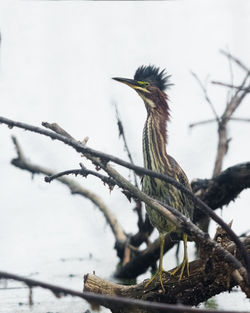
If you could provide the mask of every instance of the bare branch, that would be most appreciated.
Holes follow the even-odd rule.
[[[214,209],[218,208],[232,200],[244,189],[250,186],[250,164],[246,163],[229,168],[214,179],[210,180],[198,180],[193,182],[192,185],[193,189],[199,192],[199,197]],[[159,243],[157,239],[156,241],[143,251],[138,252],[129,262],[117,269],[115,276],[125,278],[133,278],[145,272],[151,264],[157,261],[159,256],[158,249],[159,251]],[[90,173],[91,174],[99,176],[102,181],[104,176],[104,182],[108,183],[110,182],[105,180],[107,177],[93,171],[89,171],[85,167],[83,172],[79,169],[62,172],[50,177],[49,181],[61,177],[62,175],[75,174],[80,174],[84,176]],[[165,251],[168,251],[175,243],[173,240],[173,233],[170,239],[168,236],[165,241]],[[203,216],[201,212],[196,210],[194,217],[194,222],[199,221]],[[132,235],[130,244],[138,246],[138,245]],[[181,239],[180,236],[175,240]],[[112,182],[113,186],[115,184],[113,180]],[[142,240],[138,243],[141,244]],[[220,196],[214,196],[215,194]]]
[[[219,81],[211,81],[211,83],[217,85],[226,87],[235,89],[242,90],[249,92],[250,92],[250,87],[243,87],[240,85],[241,86],[236,86],[228,83],[224,83]]]
[[[218,127],[219,140],[218,145],[216,159],[213,173],[213,177],[219,174],[222,168],[222,164],[225,156],[228,150],[228,146],[229,140],[227,136],[227,126],[228,122],[232,117],[233,114],[242,102],[245,97],[250,91],[250,83],[246,87],[245,85],[249,77],[250,73],[249,69],[238,59],[233,56],[229,53],[222,50],[221,53],[228,57],[231,61],[232,60],[247,72],[240,86],[238,87],[228,103],[221,117]]]
[[[90,200],[93,204],[97,206],[104,215],[108,224],[109,224],[117,242],[125,242],[127,238],[121,226],[115,216],[107,206],[98,195],[83,187],[75,181],[69,179],[65,177],[58,176],[57,180],[67,186],[70,190],[72,194],[77,194],[82,196]],[[15,166],[22,169],[26,170],[34,174],[43,174],[50,177],[54,175],[53,171],[44,167],[31,163],[24,155],[21,149],[20,145],[15,137],[11,137],[14,143],[18,154],[18,158],[12,160],[11,163]],[[111,183],[112,185],[112,180],[109,178]]]
[[[228,139],[227,134],[227,125],[230,119],[232,119],[232,115],[242,102],[243,100],[250,90],[250,85],[248,85],[247,90],[243,90],[237,89],[226,107],[220,119],[220,121],[218,127],[219,140],[218,145],[216,159],[214,168],[213,173],[213,177],[214,177],[220,173],[221,171],[224,158],[228,150],[228,144],[230,140]],[[243,80],[241,86],[241,88],[243,88],[249,76],[249,72]]]
[[[141,192],[134,186],[124,178],[120,174],[107,164],[107,160],[103,163],[102,159],[94,157],[91,155],[85,155],[86,157],[105,171],[112,177],[117,181],[117,185],[126,190],[130,190],[131,194],[135,196],[150,206],[154,208],[170,220],[178,227],[180,227],[180,224],[176,218],[176,216],[181,219],[184,224],[189,226],[195,233],[197,229],[194,231],[192,223],[189,223],[185,217],[172,207],[163,204],[164,209],[156,203],[156,206],[153,205],[150,200],[151,198],[142,193],[138,196],[137,194]],[[204,202],[194,196],[192,192],[181,184],[176,181],[172,178],[166,175],[164,175],[151,171],[132,165],[129,162],[126,167],[136,169],[137,173],[139,169],[142,173],[150,173],[150,176],[159,178],[169,182],[187,194],[202,211],[203,213],[207,214],[211,217],[220,225],[226,230],[229,235],[239,248],[243,256],[248,269],[250,268],[250,261],[248,256],[241,242],[238,237],[231,229],[219,216],[214,213],[212,209],[207,206]],[[122,165],[126,163],[126,162],[116,159],[115,163]],[[164,208],[167,208],[172,214],[169,215]],[[148,203],[144,200],[146,199],[141,196],[146,196]],[[195,238],[200,237],[196,232]],[[124,179],[124,185],[120,182]],[[250,270],[248,270],[249,275],[250,277]],[[112,157],[113,161],[115,159]],[[187,233],[189,231],[184,231]]]
[[[229,140],[227,137],[227,120],[223,119],[223,121],[220,121],[218,125],[218,135],[219,139],[218,142],[216,158],[214,168],[212,177],[214,177],[218,175],[221,171],[224,158],[228,150],[228,146]]]
[[[201,125],[208,124],[215,122],[217,122],[217,120],[215,119],[207,119],[209,120],[205,120],[197,122],[190,124],[189,123],[189,128],[193,128],[193,127]]]
[[[117,295],[115,296],[104,295],[86,291],[81,292],[55,285],[17,275],[11,273],[5,272],[0,271],[0,279],[9,279],[25,283],[29,287],[40,287],[51,291],[55,296],[60,297],[69,295],[74,297],[78,297],[87,301],[90,303],[93,303],[112,307],[113,306],[118,309],[122,307],[127,307],[129,312],[133,311],[135,307],[146,310],[157,310],[157,312],[172,312],[203,313],[248,313],[241,311],[214,311],[203,309],[193,308],[179,304],[177,305],[168,304],[152,302],[130,298],[121,297]],[[85,276],[85,280],[87,280],[89,276]],[[114,286],[117,284],[113,284]]]
[[[42,126],[43,126],[52,130],[57,133],[62,135],[68,138],[74,139],[73,138],[68,132],[67,132],[56,123],[52,123],[42,122]]]
[[[221,53],[227,57],[235,62],[235,63],[249,74],[250,74],[250,71],[248,67],[241,62],[243,61],[241,61],[237,58],[235,57],[231,54],[230,53],[223,50],[220,50],[220,54]]]
[[[101,152],[86,147],[80,143],[74,140],[46,130],[26,124],[7,119],[3,117],[0,117],[0,123],[4,123],[11,127],[15,126],[21,128],[45,135],[53,139],[56,139],[72,147],[77,151],[82,153],[96,165],[103,169],[106,173],[116,180],[118,185],[122,188],[129,191],[135,197],[140,199],[164,216],[185,233],[193,235],[196,240],[205,242],[216,250],[219,249],[224,257],[230,264],[234,264],[235,268],[240,269],[244,272],[247,272],[245,270],[236,258],[217,246],[215,242],[208,238],[207,239],[207,234],[203,233],[197,226],[192,223],[184,216],[180,212],[169,206],[164,204],[161,204],[145,194],[124,178],[115,170],[107,164],[110,159],[116,163],[124,166],[126,163],[128,168],[136,169],[136,171],[146,173],[153,177],[162,179],[176,186],[190,196],[199,207],[207,213],[219,224],[226,230],[229,235],[239,248],[242,254],[248,270],[247,271],[250,276],[250,264],[248,255],[244,247],[239,239],[233,231],[222,221],[220,217],[215,214],[208,206],[199,199],[194,196],[192,192],[191,192],[181,184],[176,182],[173,178],[132,165],[129,163]]]
[[[191,184],[193,191],[196,195],[206,203],[213,209],[216,209],[228,204],[230,201],[235,200],[242,190],[250,187],[250,162],[245,162],[247,163],[238,164],[234,166],[230,167],[223,171],[219,174],[211,179],[202,179],[192,180]],[[198,210],[195,210],[194,215],[194,222],[198,221],[204,216],[203,213]]]
[[[85,167],[81,169],[76,169],[68,170],[61,172],[58,173],[54,175],[49,176],[45,176],[44,180],[49,183],[54,180],[59,178],[63,176],[72,174],[76,176],[79,175],[86,177],[89,175],[91,175],[97,177],[102,180],[104,184],[108,184],[108,185],[111,191],[116,184],[115,181],[110,178],[111,177],[106,176],[94,171],[90,170]]]
[[[118,185],[122,188],[126,189],[146,204],[157,211],[163,216],[173,223],[179,230],[192,236],[201,244],[206,244],[207,248],[211,247],[215,251],[219,250],[224,259],[238,270],[243,273],[245,279],[247,280],[245,268],[236,260],[234,256],[227,252],[219,246],[212,240],[208,236],[208,235],[201,231],[201,229],[195,225],[188,219],[178,211],[174,208],[170,206],[157,201],[151,198],[139,190],[127,180],[123,177],[113,168],[108,164],[104,165],[97,161],[97,164],[101,167],[112,177],[116,180]],[[242,255],[244,255],[244,260],[246,257],[246,264],[249,264],[249,257],[245,249],[237,236],[236,240],[242,250]],[[231,230],[231,228],[226,225],[229,230],[228,235]],[[90,157],[89,158],[96,162],[96,161]]]
[[[228,58],[229,70],[231,80],[231,84],[235,83],[234,82],[234,76],[232,63],[232,59],[230,58]],[[229,53],[230,53],[229,49],[227,49]]]
[[[246,122],[250,122],[250,118],[243,118],[231,117],[230,120],[235,121]]]
[[[235,89],[236,91],[232,94],[227,102],[226,107],[221,117],[218,116],[213,106],[211,101],[208,96],[206,89],[198,77],[195,73],[191,72],[199,84],[203,91],[206,99],[215,115],[218,125],[218,136],[219,138],[215,163],[212,176],[214,177],[221,172],[224,158],[227,153],[228,149],[228,145],[230,140],[227,136],[227,124],[229,120],[233,120],[232,115],[241,103],[246,95],[250,92],[250,83],[246,87],[246,83],[249,77],[250,73],[249,69],[238,59],[230,54],[230,53],[223,50],[219,51],[228,58],[229,62],[230,71],[231,77],[231,84],[224,83],[216,81],[212,81],[212,85],[213,84],[224,86],[231,89],[231,90]],[[247,73],[240,86],[236,86],[233,84],[233,80],[232,61],[246,71]],[[190,124],[189,128],[199,125],[207,124],[212,122],[214,120],[208,120]]]
[[[197,81],[201,88],[204,94],[205,98],[211,109],[217,121],[219,122],[219,117],[215,109],[213,104],[208,95],[207,91],[205,87],[197,75],[197,74],[191,71],[191,73]]]
[[[231,84],[234,85],[234,79],[233,66],[233,62],[231,58],[228,58],[229,71]],[[232,99],[233,89],[231,88],[227,90],[227,96],[226,105],[228,105],[230,101],[231,97]],[[229,48],[227,46],[227,50],[230,54]]]
[[[224,159],[229,147],[230,138],[227,137],[227,125],[229,121],[233,119],[232,115],[238,107],[243,99],[250,90],[250,85],[246,86],[245,85],[249,77],[249,70],[237,59],[235,58],[229,53],[222,51],[228,58],[229,64],[229,68],[231,80],[231,84],[225,84],[220,82],[212,81],[212,83],[225,86],[230,87],[230,89],[227,94],[226,108],[220,119],[217,120],[218,124],[218,143],[216,157],[212,176],[215,177],[221,172]],[[233,60],[235,62],[246,70],[247,69],[247,73],[240,86],[234,86],[233,75],[233,71],[232,64]],[[209,222],[209,218],[203,217],[203,229],[208,229]],[[233,90],[236,89],[236,91]]]
[[[114,105],[116,112],[117,123],[119,132],[119,137],[121,136],[123,140],[124,144],[125,151],[126,151],[131,164],[135,165],[135,163],[134,162],[128,146],[126,138],[124,129],[123,124],[120,118],[117,106],[115,103]],[[138,187],[137,177],[136,176],[134,172],[134,182],[136,187]]]
[[[131,297],[142,298],[146,300],[152,299],[156,299],[161,302],[176,303],[180,302],[184,304],[192,305],[196,305],[219,293],[230,289],[236,285],[237,277],[237,273],[231,270],[225,262],[220,260],[216,252],[212,257],[206,249],[206,246],[201,246],[201,251],[200,252],[201,258],[189,263],[192,275],[189,277],[188,282],[185,278],[177,283],[177,278],[170,274],[173,269],[164,273],[163,281],[165,288],[165,293],[159,293],[160,282],[155,282],[149,287],[145,288],[146,281],[143,282],[135,286],[126,286],[114,284],[104,280],[94,275],[88,275],[88,276],[84,283],[84,290],[88,291],[97,292],[110,295],[122,295],[126,297]],[[217,228],[215,240],[232,253],[237,253],[235,246],[228,238],[222,229]],[[244,238],[244,245],[250,254],[250,237]],[[250,291],[248,287],[242,285],[242,289],[246,289],[246,293],[250,298]],[[207,260],[205,264],[203,263],[203,259]],[[185,292],[180,292],[180,290],[185,290]]]
[[[19,144],[15,136],[11,136],[11,138],[13,142],[16,149],[17,155],[18,155],[18,159],[25,160],[26,160],[26,159],[20,145]]]
[[[126,151],[131,164],[135,165],[129,148],[127,142],[124,129],[123,124],[119,115],[118,109],[116,103],[114,103],[114,105],[116,113],[117,122],[119,133],[119,137],[122,137],[124,144],[125,151]],[[137,212],[138,217],[138,221],[137,223],[139,230],[143,232],[143,230],[145,227],[145,222],[143,218],[142,211],[142,206],[140,202],[141,201],[136,201],[136,205],[134,210]],[[133,170],[134,182],[135,186],[139,188],[139,185],[137,179],[136,173]],[[150,233],[150,228],[149,231]]]

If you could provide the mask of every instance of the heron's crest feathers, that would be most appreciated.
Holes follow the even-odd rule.
[[[162,91],[166,90],[169,86],[174,85],[168,82],[171,75],[167,75],[166,71],[164,68],[162,71],[157,67],[153,65],[146,66],[142,65],[137,69],[135,73],[134,78],[136,81],[145,81],[149,83],[153,86],[157,87]]]

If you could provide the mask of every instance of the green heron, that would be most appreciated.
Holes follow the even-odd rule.
[[[115,77],[114,80],[125,84],[133,88],[142,99],[145,105],[147,112],[147,117],[143,132],[143,148],[144,166],[148,169],[171,176],[176,180],[191,190],[189,182],[186,175],[175,159],[166,152],[167,136],[166,125],[170,117],[168,102],[168,96],[164,91],[170,86],[169,79],[170,76],[166,74],[165,70],[160,71],[157,67],[151,65],[139,67],[136,71],[133,79],[121,78]],[[192,220],[193,216],[193,204],[184,193],[172,185],[164,182],[159,179],[146,176],[144,176],[142,182],[142,189],[149,196],[173,207]],[[161,286],[164,292],[162,277],[164,271],[163,266],[163,259],[165,238],[166,234],[173,232],[180,232],[172,223],[158,212],[146,204],[146,210],[149,216],[152,225],[156,227],[159,232],[160,238],[160,254],[159,267],[155,275],[147,282],[146,287],[156,278],[159,277]],[[184,250],[184,255],[183,262],[170,274],[174,274],[180,271],[179,279],[182,279],[186,267],[187,276],[189,273],[187,247],[187,234],[183,234]]]

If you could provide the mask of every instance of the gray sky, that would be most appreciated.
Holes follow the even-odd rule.
[[[0,69],[0,114],[9,118],[37,125],[42,121],[57,122],[80,141],[86,136],[90,137],[88,146],[125,158],[122,142],[118,139],[113,103],[117,104],[123,121],[128,141],[136,163],[142,165],[141,137],[146,111],[140,98],[130,89],[111,80],[112,76],[132,77],[137,67],[143,64],[153,64],[167,69],[174,84],[169,93],[172,120],[168,127],[169,133],[168,151],[182,165],[190,180],[194,178],[209,178],[212,172],[217,144],[216,125],[211,125],[188,130],[188,123],[214,117],[205,100],[201,90],[191,75],[190,70],[198,74],[203,81],[212,79],[230,82],[228,60],[219,53],[219,49],[228,49],[249,67],[250,41],[248,34],[250,27],[250,2],[246,0],[229,0],[211,1],[190,0],[186,1],[119,2],[65,1],[0,1],[0,27],[2,38]],[[22,248],[34,244],[28,233],[38,229],[61,234],[67,228],[87,227],[87,232],[93,232],[93,246],[100,244],[98,237],[103,236],[104,229],[108,242],[113,240],[100,213],[87,202],[71,197],[66,189],[55,182],[49,185],[44,183],[42,177],[37,177],[32,181],[29,175],[10,166],[9,161],[15,154],[9,135],[16,134],[29,158],[34,161],[59,171],[76,167],[83,160],[69,148],[41,137],[0,126],[1,152],[0,162],[2,177],[1,196],[3,205],[2,236],[14,244],[18,230],[23,233]],[[96,179],[79,180],[82,184],[100,194],[110,207],[116,212],[127,231],[132,231],[135,226],[134,216],[127,201],[118,190],[111,193]],[[250,124],[230,123],[231,143],[229,153],[225,160],[224,168],[242,162],[249,161],[250,152],[249,141]],[[249,207],[250,191],[244,191],[239,200],[221,213],[227,222],[234,218],[234,229],[239,233],[249,229]],[[209,85],[208,90],[217,112],[221,113],[225,107],[226,89]],[[234,116],[250,117],[249,97]],[[30,266],[25,256],[20,268],[10,261],[7,269],[24,271]],[[10,260],[10,255],[22,254],[19,247],[10,252],[8,246],[4,251],[6,260]],[[243,76],[241,71],[234,66],[234,82],[238,85]],[[89,222],[82,222],[82,204],[89,214]],[[76,233],[73,241],[84,240],[84,234]],[[47,246],[47,240],[43,243],[38,234],[38,244]],[[96,254],[105,252],[100,248]],[[112,250],[112,241],[108,249]],[[72,242],[71,236],[68,245]]]

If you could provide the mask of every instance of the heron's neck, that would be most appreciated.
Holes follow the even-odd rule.
[[[144,166],[149,169],[159,172],[163,173],[169,165],[166,149],[167,141],[167,132],[166,125],[169,115],[167,114],[162,115],[158,114],[148,113],[147,119],[145,123],[143,134],[143,146]]]

